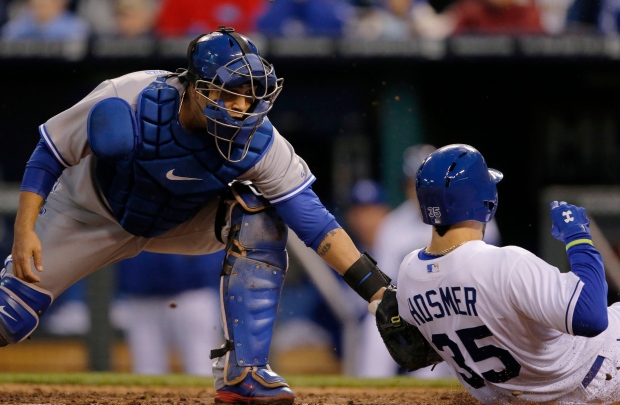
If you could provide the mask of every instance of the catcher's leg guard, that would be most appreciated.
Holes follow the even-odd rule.
[[[230,229],[221,279],[222,316],[226,343],[222,349],[214,350],[211,357],[220,357],[214,368],[216,380],[216,403],[251,403],[290,404],[294,403],[294,395],[285,380],[271,370],[268,365],[270,347],[279,299],[288,263],[286,248],[288,229],[273,207],[263,207],[250,212],[246,204],[233,202],[230,207]]]
[[[52,303],[53,297],[51,293],[32,284],[22,281],[11,275],[5,275],[0,281],[0,347],[18,343],[25,339],[35,330],[39,323],[39,318]]]

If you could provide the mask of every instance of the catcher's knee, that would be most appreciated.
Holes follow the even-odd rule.
[[[228,195],[223,197],[217,217],[219,224],[215,227],[220,229],[219,236],[223,242],[226,238],[226,258],[233,257],[247,257],[285,270],[288,266],[286,247],[288,236],[288,228],[273,206],[255,189],[249,183],[235,182],[231,185]],[[226,272],[226,264],[223,271]]]
[[[29,283],[27,283],[11,275],[5,275],[0,281],[0,347],[10,344],[18,343],[25,339],[35,330],[39,323],[39,318],[49,307],[53,300],[52,294],[48,291]]]

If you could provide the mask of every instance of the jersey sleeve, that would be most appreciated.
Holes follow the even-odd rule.
[[[608,327],[607,299],[608,295],[608,286],[606,280],[604,265],[601,255],[592,244],[586,243],[579,243],[569,248],[567,252],[568,259],[571,267],[571,272],[577,276],[584,285],[579,295],[572,319],[572,328],[571,333],[582,336],[592,337],[598,335]]]
[[[45,123],[40,126],[39,130],[42,138],[57,159],[63,166],[68,167],[75,165],[82,159],[91,153],[87,139],[87,121],[89,113],[94,104],[106,98],[117,96],[116,90],[112,81],[108,80],[102,83],[83,99],[70,108],[51,118]]]
[[[307,187],[297,194],[283,202],[275,204],[276,209],[285,222],[298,236],[306,245],[316,251],[328,232],[336,228],[341,228],[331,213],[327,210],[313,191],[311,187]]]
[[[546,326],[563,332],[572,334],[572,319],[577,301],[584,283],[572,272],[564,273],[560,272],[558,268],[552,266],[533,254],[528,253],[520,256],[513,262],[513,267],[509,277],[508,290],[505,295],[515,309],[524,315]]]
[[[241,180],[250,180],[263,194],[265,198],[275,205],[286,201],[293,197],[312,185],[312,183],[316,180],[305,161],[295,153],[294,149],[290,143],[284,139],[274,127],[274,140],[272,145],[262,158],[255,166],[238,178]]]

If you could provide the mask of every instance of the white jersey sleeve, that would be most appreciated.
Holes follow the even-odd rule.
[[[512,246],[505,248],[521,253],[514,261],[507,286],[506,296],[517,311],[530,318],[546,326],[563,332],[572,334],[572,318],[575,306],[583,285],[578,276],[571,272],[561,273],[557,268],[550,265],[538,257],[523,249]]]
[[[272,145],[265,155],[258,163],[239,178],[241,180],[249,180],[260,189],[264,196],[273,204],[289,199],[309,186],[315,181],[315,178],[304,160],[296,154],[292,145],[274,128],[274,139]]]

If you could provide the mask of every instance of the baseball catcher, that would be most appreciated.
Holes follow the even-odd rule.
[[[226,255],[222,268],[203,269],[220,273],[221,312],[226,344],[214,351],[215,403],[292,405],[296,397],[285,380],[270,368],[269,358],[273,329],[288,262],[286,245],[289,227],[330,266],[366,301],[380,299],[389,281],[368,257],[362,254],[311,188],[316,179],[309,167],[266,117],[281,92],[283,80],[250,39],[225,26],[197,37],[187,46],[188,66],[175,72],[156,69],[134,72],[104,81],[75,105],[39,125],[40,140],[25,168],[15,226],[15,236],[11,256],[5,261],[0,288],[0,346],[19,343],[33,332],[53,299],[77,281],[98,270],[144,251],[163,253],[198,255],[220,251],[225,245]]]

